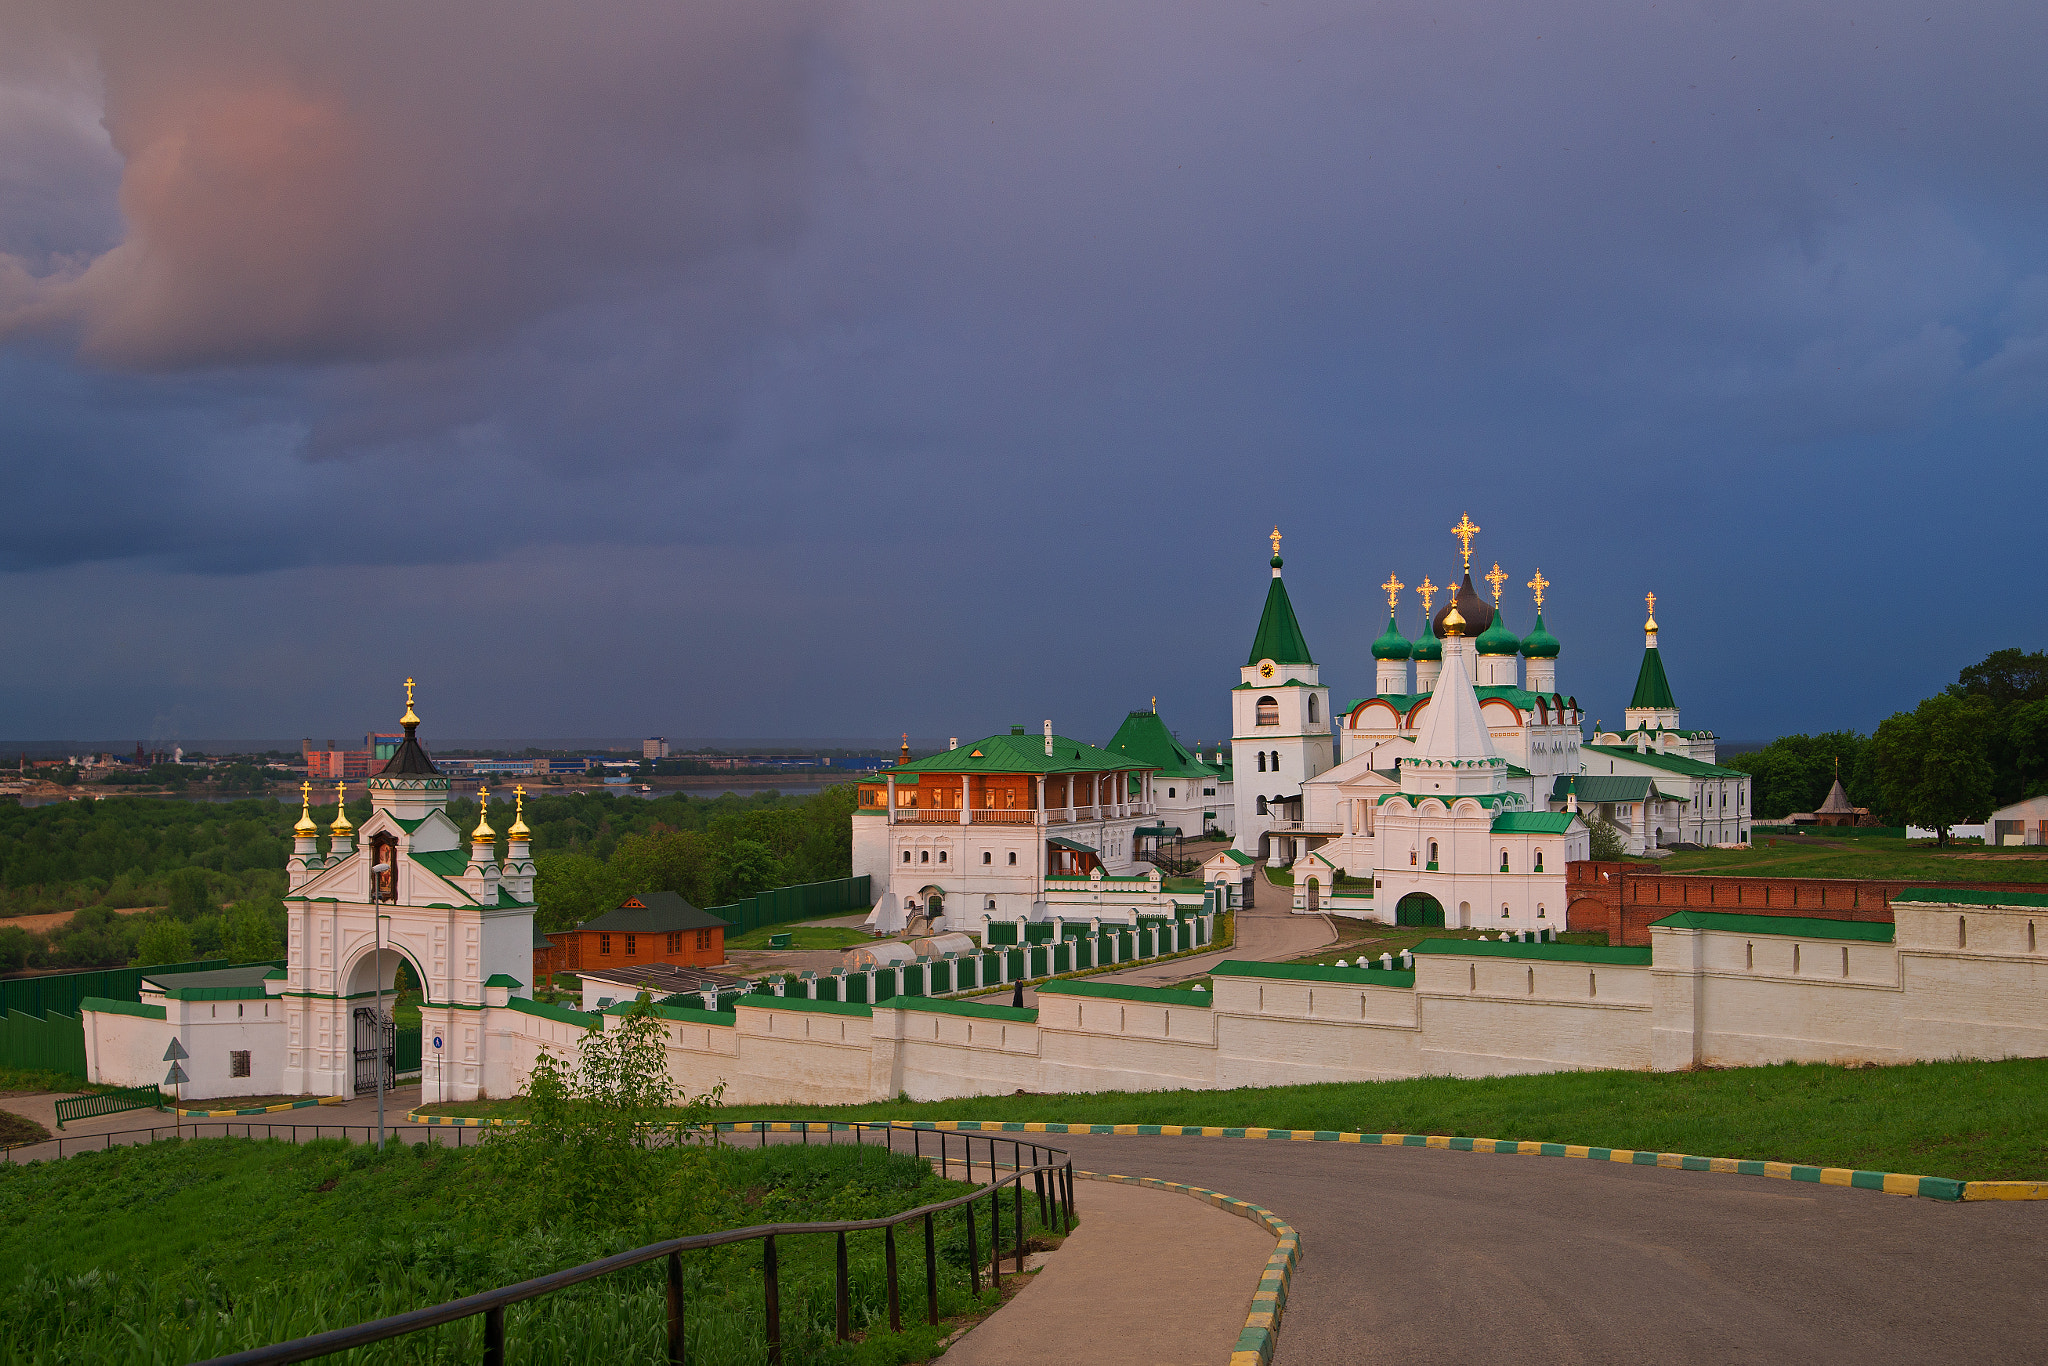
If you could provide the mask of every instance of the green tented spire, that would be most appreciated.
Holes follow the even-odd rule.
[[[1675,710],[1677,706],[1667,679],[1658,648],[1652,644],[1646,648],[1629,709],[1658,710]]]
[[[1282,559],[1276,553],[1271,562],[1274,572],[1268,595],[1247,663],[1251,665],[1269,658],[1280,665],[1314,663],[1297,620],[1280,574]]]

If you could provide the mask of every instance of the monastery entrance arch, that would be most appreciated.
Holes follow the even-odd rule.
[[[1434,897],[1417,891],[1402,897],[1396,907],[1396,925],[1406,926],[1438,928],[1445,926],[1445,914],[1441,905]]]
[[[397,1028],[395,1018],[399,966],[408,967],[425,1004],[425,974],[418,963],[401,950],[387,944],[381,951],[371,948],[361,953],[346,974],[347,1022],[351,1037],[353,1090],[358,1095],[376,1091],[380,1067],[386,1092],[396,1088]],[[383,986],[383,1009],[378,1009],[377,992],[380,981]]]

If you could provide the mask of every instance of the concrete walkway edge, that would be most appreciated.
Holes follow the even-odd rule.
[[[1274,1351],[1293,1271],[1299,1260],[1300,1247],[1298,1233],[1270,1210],[1208,1189],[1152,1178],[1090,1172],[1076,1169],[1075,1178],[1131,1185],[1185,1194],[1264,1227],[1279,1240],[1262,1274],[1246,1324],[1230,1356],[1230,1366],[1268,1366]]]

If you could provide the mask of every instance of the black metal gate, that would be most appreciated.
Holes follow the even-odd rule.
[[[378,1088],[378,1068],[382,1067],[383,1085],[387,1091],[395,1088],[395,1020],[371,1007],[360,1007],[354,1010],[354,1091],[358,1094],[373,1092]]]

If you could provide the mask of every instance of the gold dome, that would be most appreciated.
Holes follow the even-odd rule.
[[[523,797],[524,791],[523,786],[515,786],[515,820],[507,832],[508,841],[525,842],[530,840],[530,832],[523,820]]]
[[[302,814],[294,829],[296,837],[303,839],[317,838],[318,828],[310,816],[310,782],[302,783]]]
[[[472,842],[476,844],[495,843],[496,833],[489,824],[487,816],[488,796],[487,786],[479,784],[479,795],[480,813],[478,822],[472,833]]]
[[[352,835],[353,827],[346,817],[345,808],[345,781],[338,781],[336,785],[337,799],[337,815],[330,827],[330,833],[338,838]]]
[[[407,701],[406,711],[401,718],[401,726],[416,726],[420,724],[421,720],[414,711],[414,700],[413,696],[414,680],[409,676],[405,681]]]

